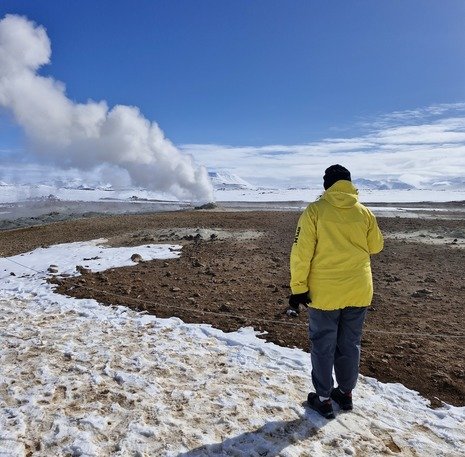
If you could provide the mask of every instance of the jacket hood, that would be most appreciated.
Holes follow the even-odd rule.
[[[339,180],[323,193],[321,197],[332,205],[339,208],[350,208],[354,206],[358,201],[358,190],[353,186],[352,182],[345,180]]]

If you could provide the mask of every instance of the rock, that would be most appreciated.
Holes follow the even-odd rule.
[[[84,266],[78,265],[76,267],[76,271],[78,271],[81,275],[88,274],[92,273],[91,269],[83,267]]]
[[[433,291],[428,289],[420,289],[416,291],[420,294],[428,295],[433,293]]]
[[[141,255],[136,253],[134,253],[131,257],[131,261],[138,263],[142,262],[143,260]]]
[[[420,289],[411,294],[411,296],[415,298],[420,298],[425,297],[433,293],[434,292],[428,289]]]
[[[58,266],[53,264],[49,266],[47,270],[50,273],[58,273]]]
[[[195,267],[205,267],[205,265],[201,263],[198,259],[194,259],[192,263],[192,266]]]
[[[223,304],[219,307],[219,311],[226,312],[230,312],[231,310],[231,308],[225,304]]]
[[[213,234],[210,235],[210,240],[212,241],[218,238],[218,235],[213,233]]]
[[[209,267],[205,270],[204,274],[209,275],[214,277],[215,275],[216,277],[216,273],[212,271],[210,267]]]
[[[182,290],[178,287],[171,287],[170,290],[172,292],[179,292]]]
[[[198,206],[194,207],[195,210],[207,210],[214,209],[218,206],[215,203],[211,202]]]
[[[193,304],[197,301],[196,300],[194,297],[189,297],[188,299],[188,303],[189,302]]]

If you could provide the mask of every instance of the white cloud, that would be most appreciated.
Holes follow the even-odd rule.
[[[432,179],[437,180],[463,176],[465,172],[465,116],[460,116],[465,109],[465,104],[458,103],[415,110],[385,116],[382,128],[377,120],[371,124],[368,132],[361,136],[349,138],[329,138],[308,144],[294,145],[273,145],[257,147],[237,147],[221,145],[206,145],[196,144],[182,145],[181,148],[212,169],[229,169],[248,181],[262,185],[321,185],[324,170],[331,164],[339,163],[350,169],[354,178],[381,179],[399,179],[417,186],[426,183]],[[410,124],[405,123],[406,118],[410,120]],[[397,122],[402,116],[402,124]],[[446,114],[450,117],[437,117]],[[435,116],[434,120],[426,119]]]

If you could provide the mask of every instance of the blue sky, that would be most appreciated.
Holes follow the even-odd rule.
[[[458,115],[450,112],[465,103],[465,3],[461,0],[318,1],[184,0],[148,1],[96,0],[1,0],[0,18],[8,13],[23,15],[46,29],[52,45],[51,63],[40,70],[40,74],[65,83],[67,97],[76,102],[105,100],[110,107],[119,104],[138,106],[147,119],[157,122],[171,141],[180,148],[196,152],[194,145],[219,145],[238,148],[312,144],[334,138],[360,138],[378,131],[380,119],[389,119],[389,126],[421,123],[434,107],[448,106],[435,120]],[[5,154],[25,147],[22,133],[5,111],[0,112],[0,150]],[[221,158],[218,154],[209,162],[207,147],[197,154],[208,166],[221,167]],[[423,116],[404,115],[423,110]],[[391,113],[404,113],[396,118]]]

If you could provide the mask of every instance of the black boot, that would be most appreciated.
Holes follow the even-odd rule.
[[[352,396],[351,392],[347,393],[343,393],[339,388],[334,388],[331,392],[330,396],[332,400],[333,400],[338,404],[341,409],[345,411],[352,410],[353,408]]]
[[[326,419],[331,419],[335,418],[335,417],[331,401],[330,399],[324,401],[320,401],[319,396],[315,393],[312,392],[308,394],[307,403],[310,408],[316,411]]]

